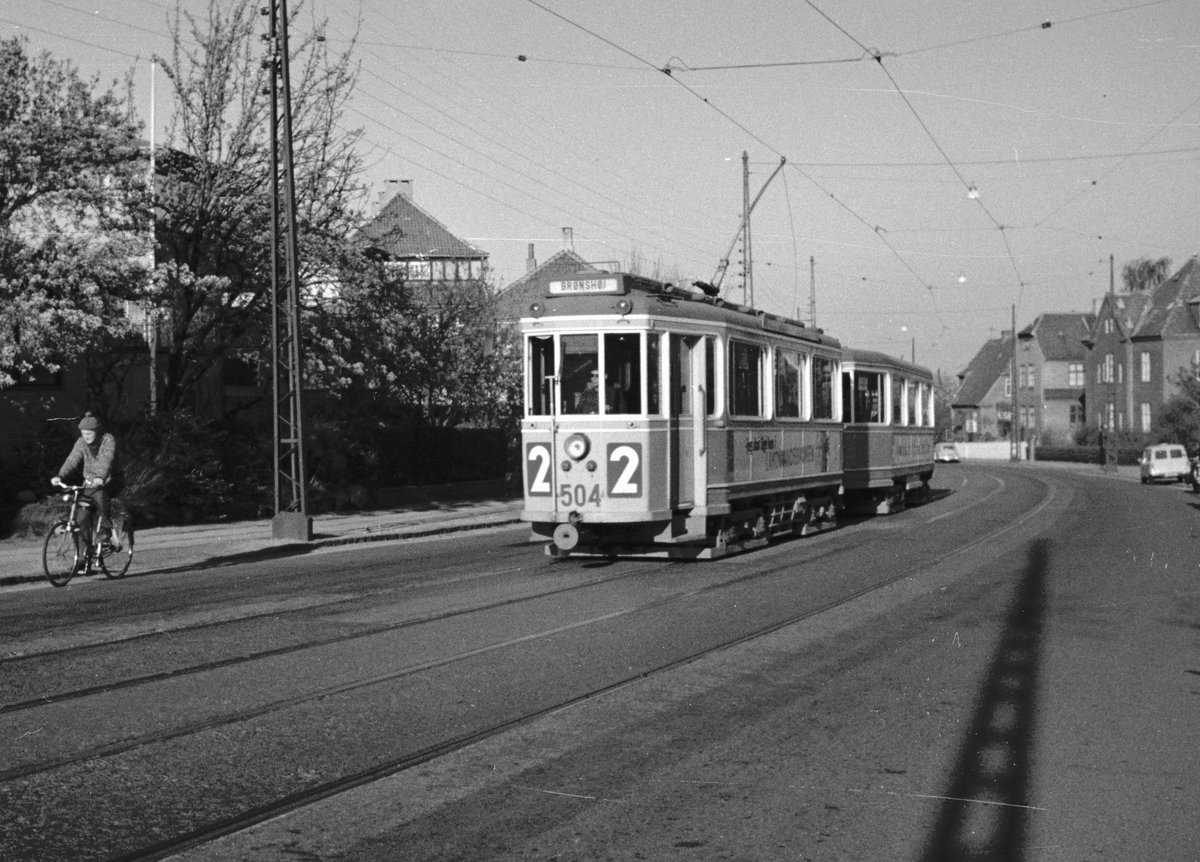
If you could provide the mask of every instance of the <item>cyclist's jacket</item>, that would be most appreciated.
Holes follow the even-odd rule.
[[[116,439],[111,433],[102,433],[93,445],[89,446],[82,437],[78,438],[58,473],[59,479],[64,479],[82,467],[83,479],[101,479],[107,485],[112,480],[120,481],[123,477],[118,456]]]

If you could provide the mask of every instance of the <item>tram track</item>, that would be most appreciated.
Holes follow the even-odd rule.
[[[659,663],[639,669],[609,683],[561,699],[537,709],[453,736],[311,786],[212,820],[192,830],[114,857],[120,859],[161,859],[339,793],[415,767],[479,741],[491,738],[535,721],[551,713],[576,706],[638,682],[791,626],[852,602],[994,540],[1040,516],[1055,498],[1054,488],[1043,482],[1048,491],[1036,507],[940,554],[833,600]],[[398,669],[394,672],[313,691],[246,710],[102,746],[0,773],[0,780],[9,781],[108,757],[270,714],[303,703],[388,683],[489,653],[548,638],[561,633],[644,612],[796,569],[794,557],[756,570],[615,611],[534,632]],[[849,543],[836,543],[810,558],[809,562],[873,544],[895,533]],[[586,585],[593,586],[635,575],[646,575],[676,564],[665,563],[617,573]],[[574,585],[552,592],[559,593],[581,588],[585,585]],[[525,597],[495,604],[501,606],[533,598]]]
[[[0,716],[27,710],[226,668],[261,660],[354,641],[480,612],[484,612],[600,585],[631,576],[645,574],[645,569],[615,573],[587,581],[493,602],[448,610],[355,630],[344,634],[309,640],[175,669],[138,676],[9,703],[0,704]],[[173,630],[194,632],[222,626],[279,617],[297,613],[380,597],[401,590],[389,590],[320,605],[244,617],[237,620],[195,625]],[[94,644],[67,648],[64,652],[106,648],[155,637],[157,632],[125,638],[116,639]],[[21,657],[22,661],[62,653],[40,653]],[[506,573],[500,572],[475,576],[476,581]],[[7,778],[6,773],[0,771],[0,780]]]
[[[407,582],[402,585],[341,596],[324,601],[308,603],[233,617],[172,626],[157,626],[132,634],[51,648],[17,652],[10,651],[0,657],[0,670],[33,660],[75,655],[90,650],[97,650],[175,634],[190,633],[221,627],[284,618],[392,596],[429,586],[434,580],[429,576],[438,574],[443,569],[432,569],[424,580],[417,582]],[[440,585],[454,585],[507,575],[533,568],[527,565],[459,576],[436,582]],[[123,625],[120,619],[110,619],[105,622],[108,627]]]
[[[636,569],[620,571],[584,581],[494,602],[468,606],[363,628],[343,634],[303,641],[164,671],[151,673],[0,704],[0,715],[5,715],[236,666],[262,660],[355,641],[470,614],[483,612],[602,585],[626,578],[650,576],[664,569],[681,565],[673,561],[639,563]],[[311,613],[398,595],[429,583],[425,581],[336,599],[331,601],[203,623],[199,623],[67,647],[0,659],[0,668],[52,657],[64,658],[82,653],[129,645],[170,634],[190,633]],[[526,567],[515,567],[455,578],[441,583],[448,584],[481,581],[522,571]],[[793,560],[783,566],[759,570],[760,577],[797,565]],[[826,556],[819,553],[806,559],[811,562]],[[0,770],[0,781],[12,777]],[[717,586],[737,583],[740,579],[722,582]],[[828,553],[838,553],[846,548],[836,547]],[[1002,490],[1003,485],[989,492],[988,496]]]

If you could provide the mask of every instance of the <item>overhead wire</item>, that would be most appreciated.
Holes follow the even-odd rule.
[[[928,290],[930,300],[936,314],[938,310],[937,301],[930,286],[888,240],[879,226],[873,226],[867,220],[832,193],[825,189],[810,175],[801,169],[792,167],[853,217],[873,231],[879,239],[892,253],[906,270],[910,272],[916,281]],[[669,78],[744,133],[750,138],[781,158],[786,158],[785,154],[736,118],[699,92],[668,72]],[[526,2],[634,59],[648,68],[660,72],[664,70],[623,46],[547,6],[538,0],[526,0]],[[847,34],[864,52],[877,56],[878,52],[872,51],[855,38]],[[845,32],[835,21],[831,23],[845,34]],[[817,9],[822,16],[829,18]]]

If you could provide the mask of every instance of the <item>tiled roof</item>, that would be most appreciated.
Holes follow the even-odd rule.
[[[458,260],[470,259],[485,260],[488,254],[453,235],[448,229],[404,194],[397,194],[360,230],[373,247],[394,260],[424,260],[435,259]]]
[[[1003,338],[988,340],[968,365],[962,374],[962,385],[954,398],[953,407],[979,406],[989,391],[1001,376],[1008,371],[1012,358],[1012,337],[1006,334]]]
[[[1120,328],[1121,334],[1127,336],[1133,333],[1140,324],[1150,304],[1151,298],[1149,292],[1139,292],[1135,293],[1111,294],[1114,307],[1113,317]]]
[[[552,256],[540,265],[498,292],[497,297],[498,314],[501,319],[518,319],[530,302],[545,298],[550,281],[582,272],[595,272],[600,271],[572,250],[566,249]]]
[[[1074,312],[1070,313],[1049,313],[1041,315],[1019,335],[1023,338],[1035,338],[1045,360],[1052,361],[1083,360],[1086,356],[1086,348],[1083,342],[1089,337],[1094,320],[1092,314]]]
[[[1200,265],[1194,255],[1181,266],[1179,270],[1151,293],[1148,306],[1133,334],[1134,338],[1157,338],[1187,336],[1200,336],[1200,327],[1192,310],[1188,306],[1190,302],[1200,297]]]

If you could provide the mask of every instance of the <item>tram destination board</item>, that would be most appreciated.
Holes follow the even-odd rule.
[[[614,276],[557,280],[549,282],[549,294],[619,294],[625,292],[622,280]]]

